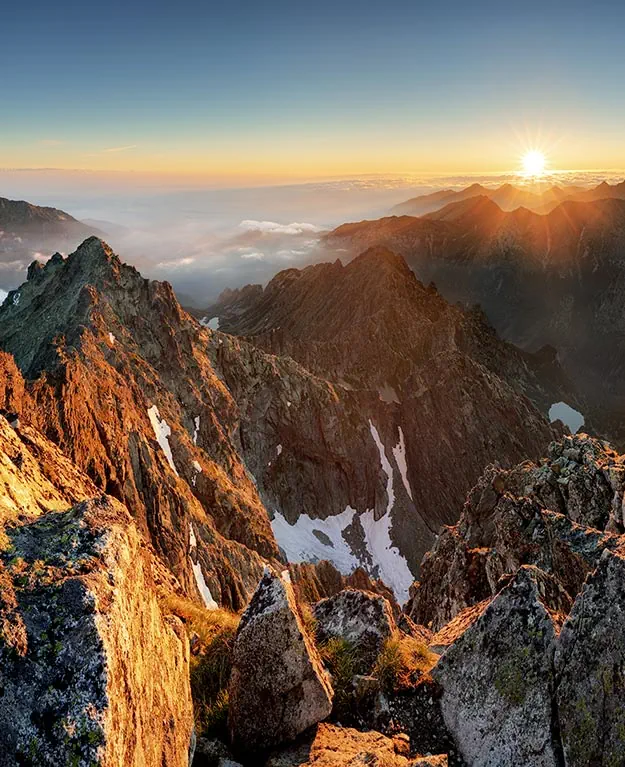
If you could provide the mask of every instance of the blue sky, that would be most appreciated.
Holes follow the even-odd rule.
[[[6,4],[2,11],[0,167],[59,167],[203,174],[216,177],[284,179],[364,173],[502,171],[513,168],[522,150],[533,145],[545,150],[554,167],[625,168],[623,83],[625,79],[623,39],[625,4],[614,2],[557,2],[493,3],[340,2],[285,3],[114,2],[103,4],[33,0],[28,4]]]

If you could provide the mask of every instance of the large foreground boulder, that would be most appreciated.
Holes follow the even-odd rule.
[[[556,668],[559,680],[557,694],[558,716],[567,767],[582,767],[586,765],[625,765],[625,559],[623,555],[606,551],[597,569],[589,578],[562,629],[556,655]]]
[[[349,728],[342,728],[326,723],[319,725],[316,731],[295,745],[271,756],[265,767],[354,767],[368,765],[374,767],[447,767],[447,757],[443,755],[407,758],[404,754],[405,744],[397,739],[392,739],[374,731],[362,732]]]
[[[153,574],[157,565],[123,506],[107,496],[79,503],[67,512],[49,512],[37,520],[7,528],[9,544],[2,553],[2,597],[0,601],[0,765],[103,767],[186,767],[193,725],[189,678],[189,648],[179,620],[163,616],[157,600]]]
[[[570,598],[552,577],[532,566],[523,566],[511,582],[447,650],[433,670],[433,677],[442,687],[441,708],[445,722],[469,767],[556,767],[560,765],[558,740],[553,727],[553,701],[555,693],[554,660],[557,627],[570,608]]]
[[[335,638],[344,640],[355,649],[358,662],[357,673],[368,673],[374,664],[386,639],[397,630],[390,603],[382,596],[369,592],[352,589],[345,589],[336,595],[318,602],[313,609],[318,640],[323,643]]]
[[[239,625],[233,652],[233,668],[229,688],[229,717],[228,722],[233,748],[237,753],[256,753],[293,739],[308,728],[326,718],[331,713],[333,691],[316,649],[301,620],[292,587],[289,583],[267,569]]]

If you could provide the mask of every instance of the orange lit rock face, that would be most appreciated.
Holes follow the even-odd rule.
[[[33,426],[0,416],[0,653],[3,694],[0,699],[3,750],[12,763],[62,764],[79,763],[117,765],[128,763],[186,765],[193,721],[190,691],[188,640],[179,621],[163,615],[158,598],[182,590],[152,552],[122,504],[107,496]],[[4,357],[1,389],[7,399],[18,395],[18,379],[9,361]]]

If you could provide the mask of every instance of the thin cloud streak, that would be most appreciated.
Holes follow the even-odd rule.
[[[129,145],[109,148],[102,150],[106,153],[113,153],[124,152],[135,148],[138,146],[135,144]]]

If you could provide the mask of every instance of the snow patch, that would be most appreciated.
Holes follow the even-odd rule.
[[[111,332],[109,332],[108,335],[109,340],[111,344],[115,344],[116,340],[116,339],[115,335]]]
[[[291,582],[291,578],[290,573],[288,569],[286,569],[281,572],[281,577],[283,581],[284,582],[290,584]]]
[[[290,563],[315,562],[323,560],[331,561],[342,574],[349,574],[359,566],[359,562],[342,534],[351,523],[356,512],[348,506],[341,514],[328,517],[324,520],[312,518],[303,512],[294,524],[290,524],[280,512],[276,512],[271,524],[277,542]],[[330,545],[323,543],[313,531],[320,531],[331,541]]]
[[[392,589],[399,604],[403,604],[408,600],[410,587],[414,581],[414,577],[411,572],[405,559],[397,547],[393,545],[390,535],[391,525],[391,518],[389,512],[378,520],[375,519],[373,510],[368,510],[360,516],[360,521],[364,530],[367,549],[371,555],[374,565],[378,567],[379,577]]]
[[[373,566],[378,569],[376,576],[382,579],[393,591],[400,605],[407,601],[410,587],[414,579],[406,561],[390,538],[391,518],[387,513],[380,520],[375,520],[373,510],[369,510],[359,516],[356,510],[348,506],[341,514],[329,517],[324,520],[312,518],[305,514],[301,514],[294,525],[289,524],[282,514],[276,512],[271,524],[278,544],[291,563],[330,561],[342,574],[347,575],[363,564],[362,558],[355,554],[342,535],[358,515],[363,529],[366,549],[373,561]],[[324,543],[323,538],[330,542]]]
[[[198,589],[203,599],[206,608],[211,610],[218,609],[218,605],[214,600],[205,579],[199,562],[195,564],[192,560],[192,567]]]
[[[407,472],[406,453],[404,436],[401,427],[399,427],[399,442],[392,450],[396,462],[399,469],[403,484],[410,499],[413,501],[412,491],[408,479]]]
[[[387,515],[394,506],[395,498],[393,484],[393,470],[391,465],[386,456],[385,450],[380,438],[378,431],[371,420],[369,420],[370,430],[379,452],[382,470],[387,474],[387,494],[388,498],[387,509]]]
[[[559,402],[551,405],[548,415],[551,423],[557,420],[562,421],[570,430],[574,435],[584,425],[585,421],[584,416],[578,411],[563,402]]]
[[[195,471],[195,473],[192,477],[192,484],[195,488],[197,480],[197,475],[201,473],[202,473],[202,468],[200,464],[197,460],[192,461],[192,465]]]
[[[283,448],[281,444],[278,444],[277,449],[277,455],[280,456]]]
[[[160,414],[157,406],[153,405],[147,411],[157,440],[175,474],[179,475],[175,465],[169,441],[169,437],[171,434],[171,429],[165,420],[160,418]]]
[[[211,610],[218,609],[218,605],[213,598],[209,588],[206,582],[199,562],[195,563],[192,556],[190,556],[193,571],[197,586],[206,608]],[[197,541],[192,524],[190,522],[190,548],[191,552],[196,551],[197,547]]]
[[[350,574],[359,566],[364,566],[375,577],[381,578],[393,591],[400,605],[407,601],[410,587],[414,579],[406,560],[392,541],[390,534],[392,524],[391,511],[395,502],[395,494],[393,484],[393,470],[378,432],[372,421],[369,422],[370,431],[378,449],[382,469],[387,477],[386,489],[388,500],[386,513],[376,521],[374,510],[368,510],[361,514],[349,506],[340,514],[321,519],[314,519],[306,514],[301,514],[294,524],[290,524],[282,514],[276,511],[271,524],[277,542],[289,562],[296,563],[328,560],[344,575]],[[407,477],[404,434],[399,429],[399,444],[392,450],[408,495],[413,498]],[[364,551],[354,551],[343,534],[358,518],[364,534]]]
[[[193,443],[197,445],[197,439],[199,434],[200,424],[200,417],[199,415],[194,418],[194,424]]]
[[[21,295],[18,291],[13,297],[13,304],[17,306],[19,304],[21,296]]]
[[[209,318],[207,315],[200,320],[201,325],[215,331],[219,330],[220,322],[219,317],[215,317]]]

